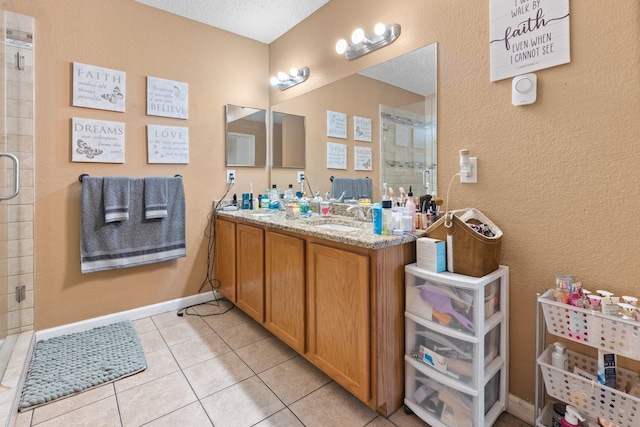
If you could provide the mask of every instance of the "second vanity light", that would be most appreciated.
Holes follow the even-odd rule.
[[[348,44],[346,40],[342,39],[337,42],[336,47],[337,54],[344,54],[347,59],[355,59],[392,43],[399,37],[401,29],[399,24],[392,24],[386,25],[378,22],[375,27],[373,33],[365,35],[364,30],[358,28],[352,33],[351,40],[352,44]]]
[[[301,68],[291,68],[289,74],[282,72],[278,72],[276,76],[272,77],[270,81],[272,86],[278,87],[280,90],[284,90],[301,83],[307,80],[310,72],[308,67]]]

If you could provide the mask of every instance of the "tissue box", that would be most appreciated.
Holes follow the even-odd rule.
[[[416,240],[416,249],[417,267],[434,272],[442,272],[446,270],[446,255],[445,251],[446,243],[440,240],[423,237]]]

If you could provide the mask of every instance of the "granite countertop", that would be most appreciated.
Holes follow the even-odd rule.
[[[324,216],[314,213],[308,218],[302,217],[294,219],[287,219],[284,211],[278,211],[261,209],[255,210],[219,211],[217,215],[221,217],[240,219],[248,223],[265,226],[296,233],[364,248],[377,249],[415,241],[417,237],[424,234],[424,230],[415,233],[406,233],[402,235],[379,235],[373,233],[371,222],[357,221],[353,218],[339,215]],[[317,227],[327,223],[357,228],[354,230],[337,230]]]

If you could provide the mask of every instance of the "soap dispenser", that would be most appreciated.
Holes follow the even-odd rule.
[[[584,422],[585,420],[577,411],[573,406],[567,405],[565,415],[561,422],[561,427],[571,427],[578,426],[580,422]]]
[[[405,204],[406,213],[411,216],[412,220],[412,225],[411,230],[404,230],[407,231],[414,232],[416,228],[417,217],[416,212],[416,205],[413,196],[412,188],[410,185],[409,191],[407,195],[407,200]]]

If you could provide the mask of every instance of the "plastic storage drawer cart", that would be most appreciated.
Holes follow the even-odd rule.
[[[504,266],[486,276],[478,278],[451,273],[435,273],[418,268],[414,263],[405,267],[406,293],[405,332],[405,408],[413,412],[430,425],[436,427],[477,427],[490,426],[506,408],[508,377],[508,268]]]

